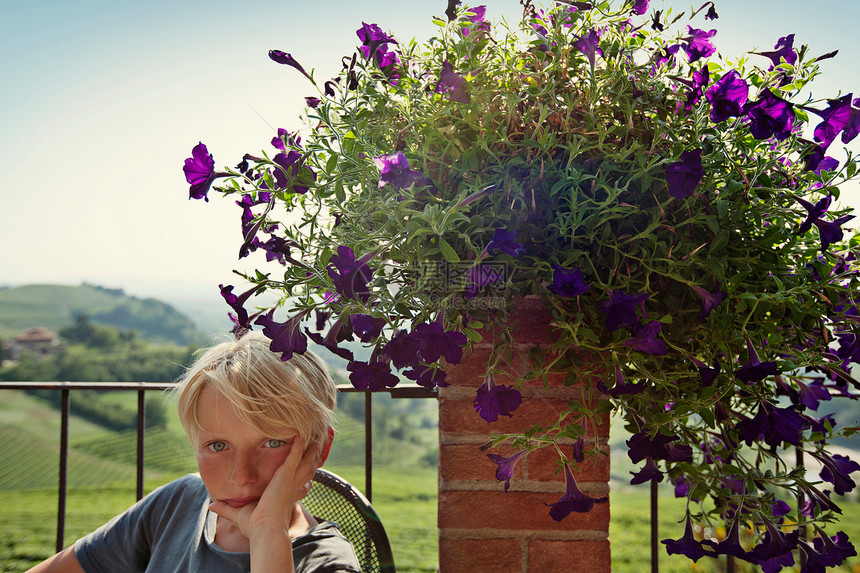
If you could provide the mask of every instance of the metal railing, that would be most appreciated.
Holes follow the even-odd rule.
[[[164,391],[174,387],[174,383],[154,383],[148,382],[130,383],[108,382],[0,382],[0,390],[52,390],[59,391],[61,396],[60,407],[61,424],[60,431],[60,448],[56,551],[64,549],[68,467],[70,400],[71,391],[84,390],[113,391],[136,391],[138,397],[137,404],[136,437],[137,450],[136,457],[136,499],[140,500],[144,494],[145,415],[146,407],[145,392],[150,391]],[[340,393],[365,393],[364,413],[365,417],[365,478],[364,495],[372,501],[372,395],[377,392],[360,391],[348,384],[342,384],[337,386]],[[414,384],[404,384],[379,391],[390,394],[392,398],[437,398],[436,392]]]

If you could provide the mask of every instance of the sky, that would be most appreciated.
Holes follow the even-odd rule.
[[[358,42],[354,32],[363,22],[376,23],[402,40],[428,38],[433,32],[432,16],[443,16],[446,0],[320,0],[312,3],[293,0],[145,0],[0,0],[0,275],[0,285],[92,283],[171,301],[190,299],[220,304],[217,285],[241,280],[231,272],[267,266],[259,252],[241,261],[236,258],[241,240],[238,207],[214,193],[210,202],[190,201],[181,166],[195,144],[205,141],[218,167],[237,164],[244,153],[265,149],[278,128],[298,130],[305,95],[315,95],[309,83],[292,69],[269,61],[269,49],[286,50],[319,78],[333,77],[339,69],[341,56],[352,54]],[[839,91],[860,93],[860,40],[856,31],[860,8],[858,0],[824,0],[815,3],[792,0],[717,0],[718,21],[696,20],[703,29],[717,28],[715,43],[721,53],[737,57],[748,49],[769,50],[781,36],[796,33],[795,45],[808,44],[816,55],[839,49],[837,58],[821,63],[825,75],[813,84],[816,97],[836,97]],[[515,20],[521,11],[516,0],[485,0],[488,18]],[[860,208],[860,185],[843,191],[844,203]],[[690,10],[690,4],[671,2],[679,10]],[[652,0],[652,8],[663,8],[661,0]]]

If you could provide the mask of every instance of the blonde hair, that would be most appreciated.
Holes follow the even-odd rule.
[[[279,355],[272,352],[269,347],[271,341],[258,332],[250,332],[238,340],[225,342],[203,350],[202,354],[180,379],[175,390],[180,420],[190,439],[195,442],[200,428],[197,407],[201,393],[205,387],[212,388],[228,399],[240,419],[266,436],[274,436],[286,426],[296,430],[308,445],[324,443],[333,424],[337,389],[324,362],[310,351],[300,354],[296,353],[287,361],[281,361]]]

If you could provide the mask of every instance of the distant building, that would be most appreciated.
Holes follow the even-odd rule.
[[[42,357],[56,354],[60,348],[60,342],[56,334],[42,327],[31,327],[8,343],[7,350],[7,357],[14,361],[18,360],[23,353],[28,352]]]

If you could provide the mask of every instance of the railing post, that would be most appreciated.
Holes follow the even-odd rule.
[[[659,536],[658,513],[658,481],[652,479],[650,482],[650,504],[651,548],[651,569],[652,573],[658,573],[659,567]]]
[[[66,507],[67,485],[68,452],[69,430],[70,398],[70,390],[66,389],[61,389],[61,427],[60,440],[58,508],[56,551],[59,552],[64,548],[64,536]]]
[[[138,390],[137,434],[137,461],[136,466],[137,475],[136,498],[138,500],[142,499],[144,490],[145,441],[145,390]]]
[[[372,391],[365,391],[365,489],[365,495],[372,504]]]

